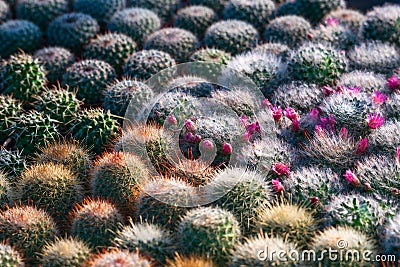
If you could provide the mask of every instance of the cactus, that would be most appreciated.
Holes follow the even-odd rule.
[[[207,6],[214,9],[218,14],[222,13],[229,0],[190,0],[188,1],[190,5],[200,5]]]
[[[349,60],[349,65],[352,70],[362,70],[369,71],[386,75],[390,75],[400,64],[400,52],[398,52],[396,47],[387,43],[381,43],[378,41],[369,41],[371,42],[361,44],[355,47],[349,51],[347,55]]]
[[[371,266],[371,262],[365,260],[365,257],[358,257],[353,258],[355,254],[346,252],[357,251],[358,255],[364,255],[369,254],[370,259],[373,259],[377,252],[377,247],[375,241],[369,236],[364,233],[348,227],[339,227],[335,228],[331,227],[326,229],[315,236],[310,246],[312,250],[316,252],[316,257],[323,260],[321,263],[324,266],[343,266],[343,265],[352,267],[361,266]],[[343,260],[332,261],[322,256],[328,249],[336,250],[339,255],[347,255]]]
[[[293,79],[297,79],[320,84],[331,84],[336,82],[342,73],[346,72],[346,61],[344,55],[333,49],[320,44],[305,44],[291,54],[288,65],[288,74]]]
[[[47,27],[52,20],[61,15],[68,12],[68,0],[48,0],[42,1],[44,0],[39,1],[35,0],[23,0],[17,1],[16,8],[16,16],[20,19],[31,21],[41,28],[42,30],[46,30]]]
[[[236,88],[233,90],[218,90],[211,92],[212,98],[223,103],[234,111],[239,117],[244,116],[252,117],[255,111],[255,107],[251,100],[253,96],[248,92]]]
[[[396,151],[396,150],[400,145],[400,120],[391,120],[388,121],[370,135],[371,144],[375,148],[377,152],[389,153],[389,155],[393,155]]]
[[[273,54],[282,58],[282,61],[286,62],[287,59],[291,50],[290,49],[287,45],[281,43],[267,42],[266,42],[252,49],[253,52],[262,52],[266,53]]]
[[[244,235],[251,233],[254,227],[255,218],[257,214],[256,210],[268,203],[272,196],[272,189],[265,183],[263,175],[257,172],[238,168],[230,168],[223,171],[215,176],[206,187],[205,192],[206,197],[209,197],[215,200],[215,196],[223,196],[214,201],[213,204],[234,214],[241,226]]]
[[[71,92],[64,89],[60,87],[54,87],[51,89],[46,89],[40,94],[35,96],[36,101],[34,103],[36,110],[50,116],[53,119],[61,123],[59,126],[59,129],[66,132],[71,124],[77,119],[77,115],[80,109],[82,102],[76,98],[75,92]]]
[[[4,62],[0,68],[0,91],[4,94],[12,94],[14,98],[20,100],[28,102],[32,100],[33,95],[39,93],[43,88],[46,82],[45,70],[38,60],[27,54],[18,54],[10,56],[8,60]]]
[[[125,76],[143,81],[147,80],[152,76],[163,70],[171,67],[177,64],[175,61],[168,53],[162,51],[154,50],[144,50],[134,53],[127,59],[123,68],[124,74]]]
[[[400,16],[400,5],[385,5],[387,6],[377,7],[367,13],[362,25],[361,29],[361,33],[364,38],[368,40],[379,40],[385,42],[389,42],[399,46],[400,44],[400,30],[399,26]]]
[[[204,39],[205,44],[209,47],[219,49],[234,55],[251,49],[256,46],[259,40],[259,35],[256,29],[252,25],[242,21],[236,20],[228,20],[226,21],[220,21],[213,24],[207,29]]]
[[[147,37],[156,31],[160,28],[161,24],[160,18],[152,11],[147,9],[141,8],[127,8],[114,14],[109,23],[108,28],[111,32],[121,33],[132,38],[140,47],[147,38]]]
[[[219,64],[224,64],[225,66],[230,59],[231,59],[231,55],[228,53],[218,49],[208,48],[203,48],[193,53],[194,54],[190,57],[190,61],[192,61],[197,62],[195,61],[203,62]]]
[[[87,14],[91,16],[98,21],[101,27],[105,28],[112,17],[115,13],[124,9],[126,5],[126,0],[89,0],[91,1],[85,0],[74,0],[74,10],[81,13]]]
[[[23,113],[23,109],[22,104],[20,101],[16,100],[11,96],[5,95],[0,95],[0,106],[2,107],[0,110],[0,143],[3,144],[9,134],[9,129],[19,116]]]
[[[86,109],[79,113],[79,121],[75,122],[71,129],[74,138],[83,142],[94,152],[97,153],[101,152],[105,148],[103,147],[107,145],[118,135],[119,131],[119,124],[115,117],[109,112],[104,112],[104,110],[100,108],[95,109]]]
[[[179,223],[179,219],[189,208],[185,206],[189,205],[192,200],[197,201],[197,195],[195,195],[195,189],[182,181],[171,179],[158,178],[143,185],[138,196],[136,211],[136,219],[140,218],[150,223],[153,223],[171,230],[175,228]]]
[[[212,92],[214,91],[214,85],[210,82],[203,78],[195,76],[191,76],[182,76],[175,78],[168,82],[168,91],[180,92],[196,97],[210,97]]]
[[[399,230],[400,228],[399,223],[400,217],[399,212],[397,215],[386,224],[384,226],[383,232],[381,238],[380,243],[384,250],[384,253],[390,255],[395,255],[396,257],[400,257],[400,239]]]
[[[53,219],[45,212],[32,206],[16,206],[0,213],[0,240],[8,240],[9,244],[19,251],[24,255],[24,261],[27,266],[37,266],[40,260],[40,256],[37,253],[41,251],[45,244],[54,240],[58,232],[56,228]]]
[[[341,76],[338,82],[338,87],[345,87],[349,88],[353,87],[360,87],[362,93],[372,93],[375,91],[385,91],[385,83],[386,81],[384,76],[380,74],[376,74],[372,72],[359,71],[357,70],[351,72],[345,73]]]
[[[198,43],[197,37],[192,33],[186,30],[177,28],[165,28],[155,32],[149,36],[144,44],[144,48],[147,50],[151,50],[151,49],[163,51],[171,55],[177,62],[182,62],[189,58],[194,51],[197,47]]]
[[[398,92],[394,92],[393,94],[389,95],[389,96],[386,100],[383,105],[385,112],[386,113],[388,118],[399,119],[400,119],[400,112],[399,114],[400,106],[400,93]]]
[[[71,215],[72,219],[71,228],[70,232],[72,236],[77,238],[83,241],[93,249],[98,249],[104,247],[111,246],[112,242],[116,235],[116,232],[120,229],[123,222],[122,216],[118,211],[113,204],[106,200],[94,199],[86,199],[82,205],[78,204]]]
[[[151,267],[152,265],[148,260],[142,257],[137,253],[130,253],[129,251],[113,249],[111,251],[107,251],[102,253],[99,253],[89,260],[87,264],[88,267],[101,267],[116,266],[125,267],[134,266],[147,267]]]
[[[84,55],[87,58],[100,60],[108,63],[115,69],[117,73],[121,73],[124,63],[129,56],[134,52],[136,48],[136,44],[133,39],[123,34],[113,33],[109,33],[107,34],[101,35],[91,41],[86,47]]]
[[[305,19],[301,17],[293,15],[288,16],[284,16],[273,19],[269,24],[267,24],[264,30],[264,40],[268,42],[278,42],[289,46],[290,47],[297,47],[299,46],[308,39],[308,34],[311,32],[312,28],[309,22]]]
[[[271,0],[260,0],[254,1],[236,0],[232,0],[227,3],[224,9],[224,19],[235,19],[245,21],[253,25],[256,29],[262,29],[269,17],[275,9],[275,3]]]
[[[4,57],[8,57],[13,54],[15,54],[21,50],[26,51],[24,52],[28,53],[32,52],[39,48],[42,42],[42,33],[39,27],[33,23],[29,21],[23,20],[8,20],[8,21],[0,25],[0,56]]]
[[[85,45],[93,38],[99,33],[100,29],[98,24],[96,20],[89,15],[84,14],[80,13],[68,13],[54,19],[49,25],[47,29],[47,38],[50,45],[55,46],[60,46],[69,49],[75,53],[79,53],[83,52]]]
[[[187,212],[182,218],[177,231],[177,237],[179,240],[178,247],[183,254],[193,254],[212,258],[215,262],[223,265],[230,258],[232,251],[231,251],[237,243],[240,236],[240,229],[238,221],[235,218],[232,213],[219,208],[201,207]]]
[[[313,42],[327,45],[331,45],[339,50],[347,50],[357,43],[357,35],[344,26],[338,25],[329,25],[327,26],[321,25],[313,31],[311,33],[312,38],[311,38]]]
[[[290,251],[297,251],[299,247],[295,244],[286,240],[281,237],[270,237],[260,234],[253,237],[248,238],[243,244],[238,244],[235,248],[233,255],[228,265],[232,267],[251,266],[257,267],[280,266],[302,266],[298,264],[296,259],[282,261],[277,254],[271,253],[269,251],[281,251],[290,255]],[[267,256],[267,259],[263,260],[262,256]],[[267,247],[268,251],[265,251]]]
[[[0,23],[3,23],[9,19],[10,15],[10,8],[7,2],[2,0],[0,2]]]
[[[170,19],[176,12],[179,7],[180,2],[178,1],[180,0],[131,0],[131,6],[140,7],[152,10],[154,12],[165,22],[170,20]]]
[[[1,146],[0,151],[0,170],[4,172],[9,176],[14,178],[19,177],[20,174],[24,171],[27,166],[28,165],[24,155],[23,156],[21,151],[15,150],[9,150]]]
[[[355,33],[358,33],[360,28],[363,23],[365,19],[365,15],[363,15],[360,11],[349,9],[340,9],[332,11],[325,16],[325,21],[329,19],[336,19],[338,20],[338,24],[348,28]]]
[[[54,83],[61,80],[63,75],[68,67],[75,62],[75,56],[68,50],[64,48],[60,47],[46,47],[48,48],[43,48],[35,52],[34,57],[36,60],[37,58],[46,70],[46,78],[50,81],[48,82]]]
[[[91,171],[91,187],[92,195],[108,199],[116,205],[122,213],[127,214],[132,213],[139,188],[139,185],[148,179],[148,174],[145,166],[142,162],[141,159],[133,154],[120,152],[110,152],[104,154],[94,162],[94,165]]]
[[[67,68],[66,72],[63,76],[63,86],[68,85],[72,89],[77,90],[77,98],[85,101],[85,104],[95,104],[103,100],[102,92],[106,86],[112,82],[116,78],[116,74],[114,68],[109,64],[103,61],[97,60],[93,60],[90,59],[86,60],[80,61]]]
[[[23,267],[25,266],[21,257],[20,253],[15,250],[10,246],[6,244],[2,243],[1,245],[0,243],[0,265],[6,267]]]
[[[313,212],[305,206],[301,204],[292,204],[285,200],[281,203],[269,203],[264,207],[259,207],[257,217],[255,220],[257,224],[257,227],[267,234],[273,236],[273,235],[282,236],[290,242],[297,244],[301,248],[306,248],[314,232],[317,228],[317,223],[313,216],[314,216]]]
[[[75,202],[80,202],[83,198],[83,187],[73,172],[63,165],[50,162],[36,164],[26,169],[21,175],[20,179],[12,190],[11,197],[14,202],[20,202],[26,205],[31,204],[48,212],[60,226],[65,225],[67,221],[66,216],[70,210],[74,205]]]
[[[324,16],[330,12],[341,8],[345,8],[347,3],[343,0],[298,0],[298,5],[301,9],[300,13],[305,17],[311,21],[312,23],[316,24],[321,21],[321,20]]]
[[[300,1],[292,0],[288,0],[284,2],[277,7],[271,16],[271,18],[275,18],[285,16],[295,15],[296,16],[302,16],[301,11],[302,13],[302,7],[299,2]]]
[[[154,260],[158,263],[161,264],[165,263],[165,259],[171,256],[174,249],[173,243],[173,239],[170,233],[159,226],[147,223],[135,223],[131,220],[129,225],[124,227],[122,230],[118,231],[114,241],[115,246],[120,249],[126,249],[132,252],[139,250],[142,255],[145,255]]]
[[[203,257],[194,256],[188,257],[184,257],[176,253],[176,254],[173,260],[172,259],[168,259],[167,261],[167,265],[165,266],[172,267],[189,267],[187,266],[194,267],[215,267],[214,263],[209,259],[201,258]]]
[[[73,238],[70,237],[66,238],[58,238],[52,242],[48,244],[43,248],[43,252],[41,254],[41,267],[55,267],[59,266],[72,267],[79,267],[83,265],[85,261],[89,259],[90,253],[90,249],[86,244],[79,240]]]
[[[176,15],[173,23],[174,27],[181,28],[189,31],[195,34],[198,38],[202,38],[206,32],[207,28],[217,21],[218,21],[218,17],[214,10],[208,7],[202,6],[190,6],[179,10]]]
[[[11,185],[10,184],[6,175],[3,171],[0,171],[0,209],[2,210],[6,209],[10,202]]]

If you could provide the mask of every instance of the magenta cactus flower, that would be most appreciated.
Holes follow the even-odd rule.
[[[309,114],[310,118],[313,120],[319,120],[320,111],[319,113],[318,109],[311,109],[310,113]]]
[[[387,82],[387,86],[391,89],[393,90],[400,89],[400,82],[399,78],[395,75],[394,75],[388,79]]]
[[[299,119],[293,119],[292,122],[292,129],[296,132],[300,130],[300,124],[298,120]]]
[[[278,163],[274,163],[272,167],[272,169],[276,174],[280,176],[285,175],[289,175],[290,173],[290,169],[289,164]]]
[[[329,17],[325,20],[325,24],[328,26],[337,26],[339,24],[339,20],[336,18]]]
[[[368,139],[366,138],[362,138],[361,140],[357,142],[356,147],[356,152],[357,154],[361,154],[365,153],[368,147]]]
[[[396,153],[396,158],[399,163],[400,163],[400,147],[398,147]]]
[[[374,129],[380,128],[379,127],[383,124],[385,120],[383,116],[374,112],[373,114],[369,114],[367,120],[367,121],[369,128]]]
[[[324,130],[321,125],[316,125],[315,128],[314,132],[315,130],[315,132],[318,136],[322,136],[324,134]]]
[[[247,117],[248,116],[245,115],[241,116],[240,120],[243,125],[246,125],[247,123]]]
[[[295,109],[293,108],[288,107],[285,109],[285,113],[286,117],[287,117],[291,120],[293,121],[294,120],[298,118],[298,115]]]
[[[349,183],[357,187],[360,186],[360,182],[356,175],[352,172],[349,170],[347,170],[345,174],[344,175],[344,176]]]
[[[193,133],[189,132],[187,132],[184,137],[184,140],[187,142],[191,142],[193,141],[193,137],[194,137]]]
[[[204,140],[201,144],[202,148],[206,151],[213,151],[215,147],[213,142],[209,140]]]
[[[334,93],[334,91],[332,87],[328,85],[326,85],[322,87],[322,89],[325,94],[329,96],[330,95]]]
[[[232,145],[228,143],[224,143],[222,146],[222,152],[225,154],[231,154],[233,150],[232,146],[230,146]]]
[[[348,138],[348,131],[346,127],[342,127],[340,131],[340,137],[344,139]]]
[[[262,102],[262,107],[266,108],[267,107],[271,107],[272,105],[268,99],[264,99]]]
[[[191,132],[195,130],[195,126],[194,122],[190,119],[186,119],[185,122],[185,124],[184,124],[187,131]]]
[[[171,116],[170,114],[167,118],[167,120],[169,123],[174,125],[177,124],[177,120],[175,116],[171,114]]]
[[[335,120],[333,116],[331,115],[327,116],[329,117],[324,117],[320,118],[320,125],[327,130],[332,131],[335,129]]]
[[[273,179],[272,181],[272,185],[275,192],[280,193],[285,190],[284,189],[284,188],[282,184],[279,179]]]
[[[281,107],[277,107],[276,104],[273,106],[271,106],[272,114],[273,117],[275,122],[276,122],[280,121],[283,115],[283,111]]]
[[[248,132],[247,132],[243,134],[242,137],[242,141],[244,141],[245,142],[250,140],[251,136],[252,135]]]
[[[319,198],[317,197],[312,197],[310,198],[311,204],[315,204],[319,202]]]
[[[372,95],[372,99],[373,103],[377,104],[378,105],[382,104],[383,103],[387,100],[387,96],[385,94],[378,91],[374,91]]]

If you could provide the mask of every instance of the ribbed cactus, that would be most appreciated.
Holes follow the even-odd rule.
[[[92,1],[84,0],[74,0],[74,10],[91,16],[99,22],[100,26],[106,27],[108,23],[114,14],[119,11],[124,9],[126,5],[126,0],[90,0]]]
[[[23,110],[22,103],[11,96],[7,95],[0,95],[0,106],[2,107],[0,110],[0,143],[2,144],[6,139],[10,133],[10,129],[12,125],[23,112]]]
[[[28,164],[27,159],[26,161],[25,155],[23,155],[21,151],[15,150],[9,150],[1,146],[0,151],[0,170],[1,170],[7,174],[7,176],[14,178],[19,177],[20,174],[24,171]]]

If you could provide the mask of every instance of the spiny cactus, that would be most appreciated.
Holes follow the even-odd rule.
[[[79,61],[68,67],[66,71],[63,76],[62,86],[68,85],[72,90],[77,90],[77,95],[78,99],[85,101],[85,104],[95,104],[103,100],[102,92],[116,77],[116,73],[113,67],[109,64],[105,62],[100,60],[95,60],[89,59],[87,60]]]
[[[91,1],[85,0],[74,0],[74,10],[91,16],[99,22],[100,26],[105,27],[108,23],[113,15],[117,12],[124,9],[126,5],[126,0],[89,0]]]
[[[177,238],[180,240],[178,245],[180,250],[183,254],[189,254],[202,255],[213,259],[216,263],[223,264],[231,257],[232,250],[237,243],[240,236],[240,230],[239,223],[231,213],[219,208],[201,207],[187,212],[182,218],[177,231]]]
[[[76,176],[68,168],[63,165],[50,162],[36,164],[26,169],[21,175],[21,177],[16,186],[12,191],[11,195],[13,202],[20,202],[26,205],[33,204],[37,207],[45,210],[61,225],[65,225],[66,221],[66,216],[73,207],[75,202],[80,202],[83,198],[83,188]]]
[[[24,155],[23,156],[22,151],[14,150],[9,150],[1,146],[0,151],[0,169],[4,172],[9,176],[12,178],[20,177],[18,176],[24,171],[28,164],[26,159]]]
[[[174,258],[175,259],[168,259],[167,261],[167,265],[165,266],[172,267],[189,267],[187,266],[194,267],[215,267],[214,263],[211,260],[196,256],[184,257],[178,254],[176,254]]]
[[[333,11],[329,13],[325,16],[325,22],[329,20],[330,19],[335,21],[336,19],[338,24],[348,28],[355,33],[358,33],[360,28],[362,24],[365,19],[365,15],[364,15],[359,11],[351,9],[339,9]]]
[[[75,122],[71,129],[74,138],[81,141],[87,145],[93,152],[97,153],[101,152],[104,148],[104,146],[108,145],[118,134],[120,129],[119,123],[115,117],[109,111],[107,112],[100,108],[94,109],[88,109],[84,110],[78,114],[80,120]]]
[[[210,93],[213,98],[223,103],[234,111],[239,117],[243,116],[253,117],[255,110],[254,102],[250,101],[255,97],[252,97],[250,93],[239,88],[236,88],[232,90],[216,90]]]
[[[343,0],[297,0],[298,4],[301,9],[301,14],[308,19],[313,23],[316,24],[321,21],[321,20],[325,15],[334,10],[347,7],[346,6],[346,2]]]
[[[133,266],[148,267],[152,266],[151,262],[139,255],[138,252],[132,253],[126,250],[113,249],[110,251],[106,251],[102,253],[99,253],[92,257],[87,263],[87,267],[106,267],[111,266],[128,267]]]
[[[389,5],[384,6],[380,7],[376,7],[370,11],[366,14],[366,18],[363,22],[361,29],[361,34],[365,39],[374,40],[379,40],[385,42],[390,42],[395,44],[400,45],[400,30],[399,26],[400,16],[400,5]]]
[[[189,4],[194,5],[202,5],[207,6],[214,9],[217,13],[222,14],[224,8],[229,1],[230,0],[188,0]]]
[[[33,23],[29,21],[23,20],[9,20],[0,25],[0,56],[7,57],[18,52],[22,50],[28,53],[32,52],[39,48],[42,42],[42,33],[39,27]]]
[[[267,42],[262,44],[261,44],[252,49],[253,52],[262,52],[276,55],[282,58],[282,61],[286,61],[288,57],[290,52],[290,48],[286,45],[281,43],[273,42]]]
[[[0,0],[0,23],[3,23],[9,19],[10,15],[10,8],[7,2],[2,0],[1,2]]]
[[[10,202],[11,185],[10,184],[6,175],[3,171],[0,171],[0,209],[2,210],[6,209]]]
[[[144,8],[152,10],[154,12],[164,20],[164,22],[169,20],[177,10],[179,8],[179,4],[180,4],[179,0],[131,0],[131,6]]]
[[[344,26],[338,25],[330,25],[326,26],[322,25],[311,32],[312,38],[311,38],[313,42],[322,44],[331,45],[337,49],[347,50],[351,48],[355,44],[357,43],[357,35]]]
[[[177,62],[182,62],[189,58],[196,48],[198,44],[198,40],[196,36],[192,33],[186,30],[177,28],[165,28],[155,32],[149,36],[144,44],[144,48],[147,50],[153,49],[163,51],[171,55]]]
[[[212,93],[215,89],[214,85],[206,80],[206,79],[195,76],[191,76],[182,76],[175,78],[168,82],[167,86],[169,91],[176,91],[184,93],[196,97],[210,97]]]
[[[399,119],[400,119],[400,112],[399,114],[400,106],[400,93],[398,92],[394,92],[388,97],[387,97],[383,105],[385,113],[386,113],[388,118]]]
[[[224,19],[235,19],[244,21],[248,22],[258,29],[261,29],[265,24],[269,17],[275,9],[275,3],[271,0],[244,1],[242,0],[232,0],[227,3],[224,9]]]
[[[63,75],[68,67],[75,62],[75,56],[68,50],[64,48],[60,47],[46,47],[48,48],[43,48],[35,52],[34,58],[38,59],[45,69],[46,71],[46,77],[50,82],[54,83],[61,80]]]
[[[141,254],[147,256],[155,261],[160,264],[165,263],[165,260],[171,256],[174,249],[174,241],[171,234],[167,231],[157,225],[146,223],[135,223],[131,220],[129,225],[124,227],[122,230],[118,231],[114,241],[115,246],[120,249],[126,249],[132,252],[139,250]]]
[[[79,240],[69,237],[67,238],[57,238],[52,242],[46,245],[43,249],[41,256],[41,267],[56,267],[60,266],[71,267],[80,267],[89,259],[91,250],[85,243]]]
[[[271,21],[266,26],[264,30],[264,40],[268,42],[277,42],[285,44],[291,47],[297,47],[299,46],[308,39],[307,35],[311,32],[312,28],[309,22],[305,19],[299,16],[290,15],[292,16],[285,16],[279,17]]]
[[[342,73],[346,72],[346,58],[340,53],[333,49],[320,44],[305,44],[295,51],[293,51],[288,62],[288,75],[293,79],[297,79],[320,84],[330,84],[335,83]]]
[[[120,229],[123,222],[122,216],[118,211],[113,204],[106,200],[94,199],[86,199],[81,205],[77,204],[72,214],[71,230],[70,231],[71,235],[83,241],[95,250],[104,247],[111,246],[112,242],[116,235],[116,231]]]
[[[386,253],[389,255],[396,255],[396,257],[400,257],[400,232],[399,234],[400,224],[399,226],[400,215],[398,214],[386,224],[384,226],[383,233],[381,237],[380,243],[384,250],[384,253]]]
[[[351,72],[345,73],[341,76],[338,82],[338,87],[345,87],[349,88],[354,87],[360,87],[360,92],[365,93],[372,93],[375,91],[385,91],[385,85],[386,81],[384,76],[380,74],[376,74],[372,72],[360,71],[356,70]]]
[[[28,102],[32,100],[32,96],[40,92],[43,88],[46,82],[45,70],[38,60],[27,54],[20,53],[20,54],[11,55],[7,61],[4,61],[0,68],[0,91],[4,94],[12,94],[16,99]]]
[[[91,156],[88,151],[87,148],[75,140],[63,140],[53,143],[47,143],[46,145],[39,147],[39,151],[36,153],[36,157],[35,159],[37,163],[47,163],[52,162],[55,164],[61,164],[65,165],[68,169],[76,174],[80,184],[84,186],[85,190],[89,188],[89,181],[88,176],[92,161],[91,160]]]
[[[19,252],[18,252],[10,246],[7,244],[2,243],[1,245],[0,243],[0,265],[6,267],[24,267],[25,265]]]
[[[388,121],[371,134],[370,137],[371,143],[377,151],[380,151],[385,153],[389,153],[389,155],[394,155],[397,149],[400,145],[400,120],[391,120]]]
[[[244,234],[249,234],[254,227],[255,218],[257,214],[257,209],[268,203],[272,196],[272,189],[265,183],[265,179],[263,175],[257,172],[238,168],[231,168],[218,173],[215,178],[210,181],[205,190],[205,196],[214,199],[217,195],[218,198],[213,204],[234,214],[241,226]]]
[[[218,20],[218,17],[214,10],[208,7],[202,6],[189,6],[178,11],[174,19],[174,24],[173,22],[174,27],[181,28],[189,31],[195,34],[198,38],[202,38],[208,27],[210,26]]]
[[[40,258],[38,254],[47,243],[53,241],[58,233],[53,220],[47,213],[42,210],[29,206],[16,206],[0,213],[0,240],[8,240],[9,245],[14,247],[24,255],[24,262],[29,266],[35,266],[39,264]]]
[[[213,24],[207,29],[204,39],[204,43],[209,47],[219,49],[234,55],[242,52],[247,51],[256,46],[259,40],[259,35],[257,31],[251,24],[238,20],[227,20],[225,21],[220,21]]]
[[[142,46],[147,37],[159,29],[161,25],[160,19],[157,14],[150,10],[142,8],[128,8],[115,13],[111,19],[109,23],[108,28],[111,32],[115,32],[124,34],[130,37],[141,46]]]
[[[1,145],[5,141],[9,134],[9,129],[16,120],[23,112],[23,110],[22,103],[11,96],[7,95],[0,95],[0,106],[2,107],[0,110],[0,141]]]
[[[89,15],[84,14],[80,13],[68,13],[54,19],[49,25],[47,29],[47,38],[50,45],[55,46],[59,46],[67,48],[76,53],[80,53],[84,51],[84,46],[93,38],[100,32],[100,28],[96,20]]]
[[[390,75],[400,64],[400,53],[395,46],[387,43],[381,43],[378,41],[369,41],[371,42],[361,44],[355,47],[349,51],[347,55],[349,60],[349,65],[352,70],[360,70],[371,71],[377,73],[381,73],[386,75]]]
[[[46,30],[47,26],[52,20],[61,15],[68,12],[68,0],[48,0],[42,1],[44,0],[39,1],[31,0],[22,0],[17,2],[16,7],[16,14],[18,18],[26,20],[31,21],[41,28],[42,30]]]
[[[283,16],[293,15],[300,16],[304,16],[300,13],[302,12],[302,8],[299,2],[300,1],[292,0],[288,0],[279,5],[274,11],[271,17],[271,18],[275,18]]]
[[[228,53],[222,50],[210,48],[203,48],[193,53],[194,54],[190,57],[190,61],[194,61],[205,62],[219,64],[225,64],[225,66],[230,59],[231,59],[231,55]]]
[[[147,80],[152,76],[165,69],[172,67],[176,64],[175,60],[171,57],[171,55],[165,52],[157,50],[153,50],[144,50],[134,53],[127,59],[123,68],[124,74],[125,76],[143,81]]]

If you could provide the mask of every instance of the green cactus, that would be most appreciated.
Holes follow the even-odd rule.
[[[70,232],[72,236],[81,240],[94,249],[100,249],[103,247],[111,246],[118,230],[120,229],[123,222],[123,218],[113,204],[108,201],[99,199],[95,200],[86,199],[82,205],[78,205],[72,214],[72,220]]]
[[[179,7],[180,1],[178,0],[130,0],[130,2],[131,6],[144,8],[149,9],[156,13],[164,22],[169,21],[174,14],[175,14]]]
[[[70,89],[77,90],[77,99],[84,100],[85,104],[96,104],[103,100],[104,96],[103,97],[102,92],[116,77],[116,73],[113,67],[109,64],[103,61],[97,60],[93,60],[90,59],[86,60],[80,61],[67,68],[66,72],[63,76],[63,80],[62,85],[64,86],[68,85]]]
[[[43,89],[46,82],[45,70],[38,60],[27,54],[17,54],[11,56],[6,62],[5,60],[0,68],[0,91],[4,94],[12,94],[14,98],[20,100],[28,102],[32,100],[33,95],[37,94]]]
[[[343,26],[348,28],[355,33],[358,33],[360,28],[364,21],[366,17],[360,11],[349,9],[340,9],[332,11],[325,16],[325,20],[330,18],[333,19],[337,19],[339,24]]]
[[[202,38],[206,32],[207,28],[217,21],[218,21],[218,16],[213,9],[203,6],[190,6],[179,10],[176,15],[173,23],[174,27],[181,28],[189,31],[195,34],[198,38]]]
[[[8,240],[9,245],[14,247],[24,255],[24,261],[27,266],[37,266],[40,261],[40,257],[37,253],[41,251],[44,246],[49,242],[53,241],[58,233],[53,219],[45,212],[34,207],[28,206],[16,206],[0,213],[0,240]]]
[[[202,62],[213,63],[218,64],[222,64],[226,65],[229,60],[231,59],[231,55],[228,53],[222,50],[210,48],[201,48],[192,54],[191,58],[190,56],[190,61],[197,62],[195,61]]]
[[[324,16],[332,11],[346,7],[346,2],[343,0],[297,0],[298,4],[298,5],[301,9],[300,13],[314,24],[315,24],[319,23]]]
[[[218,14],[222,14],[224,9],[224,8],[229,1],[230,0],[190,0],[187,2],[191,5],[200,5],[209,7],[215,10]]]
[[[254,115],[255,109],[254,103],[251,102],[252,97],[250,93],[240,89],[236,89],[231,91],[227,90],[218,90],[211,92],[212,98],[223,103],[234,111],[239,117],[244,116],[252,117]]]
[[[12,248],[12,247],[8,245],[3,243],[4,244],[0,244],[0,265],[6,267],[23,267],[25,266],[22,259],[21,254]]]
[[[126,1],[124,0],[74,0],[74,10],[81,13],[87,14],[97,20],[101,26],[105,28],[112,17],[115,13],[124,9],[126,5]]]
[[[0,95],[0,106],[2,107],[0,110],[0,143],[3,144],[9,134],[9,129],[19,116],[23,113],[23,109],[22,104],[20,101],[16,100],[11,96],[7,95]]]
[[[6,173],[9,178],[14,178],[19,177],[20,174],[24,171],[28,164],[26,159],[24,155],[20,151],[16,150],[9,150],[1,146],[0,151],[0,170]]]

